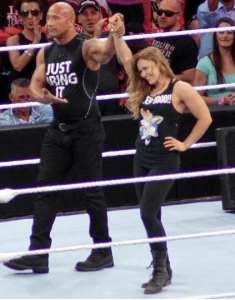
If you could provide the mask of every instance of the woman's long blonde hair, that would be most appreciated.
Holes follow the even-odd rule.
[[[167,60],[158,48],[151,46],[142,50],[133,56],[131,61],[132,65],[131,71],[129,75],[127,90],[126,90],[129,95],[129,99],[126,101],[126,105],[136,118],[140,117],[139,116],[139,108],[141,104],[144,100],[147,95],[149,95],[151,90],[154,87],[148,83],[145,79],[141,77],[140,73],[137,67],[137,63],[139,59],[142,59],[155,62],[158,65],[161,75],[167,78],[176,79],[176,77],[171,69]]]

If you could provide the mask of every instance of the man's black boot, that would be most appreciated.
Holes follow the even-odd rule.
[[[49,272],[48,261],[48,256],[47,254],[45,255],[37,255],[23,256],[17,259],[14,259],[9,261],[5,263],[3,263],[3,265],[14,270],[21,271],[28,270],[32,270],[34,274],[35,273],[47,273]]]
[[[111,248],[100,248],[98,249],[93,249],[89,257],[83,262],[78,262],[75,267],[76,270],[79,271],[95,271],[100,270],[104,268],[110,268],[114,266],[113,258]]]

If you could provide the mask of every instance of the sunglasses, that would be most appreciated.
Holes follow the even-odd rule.
[[[26,10],[20,11],[19,15],[20,13],[20,16],[24,18],[28,16],[31,11],[31,14],[35,17],[39,15],[40,11],[37,9],[31,9],[33,10],[28,11],[30,10]]]
[[[172,17],[174,15],[180,13],[178,12],[174,12],[167,10],[158,9],[156,12],[158,16],[162,16],[163,14],[164,13],[166,17]]]

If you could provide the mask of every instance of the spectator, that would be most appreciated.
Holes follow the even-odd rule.
[[[80,2],[78,10],[78,21],[82,26],[83,34],[90,37],[90,38],[94,37],[98,38],[107,36],[108,35],[102,32],[103,30],[106,19],[102,19],[100,7],[97,1],[93,0],[84,0]],[[99,95],[109,94],[116,93],[120,91],[119,87],[118,74],[121,68],[117,60],[116,55],[106,64],[101,66],[100,71],[100,78],[97,93]],[[108,115],[119,114],[119,106],[117,100],[109,100],[107,101],[98,101],[99,108],[102,116]]]
[[[158,26],[156,22],[156,12],[154,7],[163,0],[143,0],[144,13],[144,17],[145,19],[144,24],[145,32],[158,32],[159,30]],[[184,28],[185,21],[184,19],[185,5],[185,1],[187,0],[178,0],[181,4],[181,13],[182,11],[180,22],[182,28]],[[191,8],[191,4],[190,2],[190,6]]]
[[[194,86],[202,86],[219,84],[226,83],[235,83],[235,31],[226,31],[224,32],[218,32],[213,34],[213,51],[210,55],[200,59],[198,63],[194,81]],[[199,93],[203,98],[208,105],[223,105],[227,104],[234,105],[235,103],[235,94],[231,88],[226,90],[222,89],[223,90],[209,90],[205,95],[205,91],[200,91]],[[235,22],[231,18],[224,17],[217,22],[216,27],[220,27],[235,26]]]
[[[111,10],[113,14],[118,13],[124,14],[124,19],[126,25],[130,22],[136,22],[141,24],[142,25],[144,21],[144,12],[142,0],[107,0],[108,5]]]
[[[7,126],[14,125],[40,123],[51,122],[53,113],[51,105],[40,105],[40,106],[20,108],[9,109],[0,114],[0,126]],[[31,100],[30,83],[29,79],[20,78],[13,81],[11,85],[11,92],[9,96],[10,101],[14,103],[19,103],[28,102]]]
[[[198,21],[199,21],[200,28],[211,28],[215,27],[218,20],[223,17],[229,17],[233,20],[235,21],[235,4],[234,0],[207,0],[200,5],[199,6],[197,12]],[[200,59],[210,54],[212,50],[212,41],[213,33],[202,33],[201,36],[199,55],[199,59]]]
[[[42,5],[41,0],[17,0],[15,7],[19,14],[21,22],[23,23],[24,29],[22,33],[13,36],[7,39],[7,46],[20,45],[36,44],[40,43],[47,42],[45,34],[40,31],[41,26],[39,24],[42,18],[43,14],[43,9]],[[30,80],[36,66],[36,55],[39,50],[33,49],[28,49],[26,50],[15,50],[9,51],[9,58],[11,63],[14,70],[13,78],[26,78]]]
[[[199,29],[199,24],[198,20],[197,15],[193,15],[188,22],[188,29],[190,30]],[[197,45],[198,48],[200,48],[200,34],[195,34],[193,35],[192,36],[192,37]]]
[[[184,36],[169,37],[161,38],[156,38],[152,43],[152,45],[160,49],[163,55],[166,57],[170,64],[170,66],[174,73],[180,80],[185,81],[192,85],[195,73],[195,69],[197,62],[198,50],[197,46],[192,37],[186,34],[186,31]],[[178,0],[164,0],[159,4],[159,8],[156,9],[158,25],[165,32],[181,31],[180,19],[181,11],[181,5]]]

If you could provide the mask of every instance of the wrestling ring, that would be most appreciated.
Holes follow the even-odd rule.
[[[50,273],[42,275],[29,272],[16,272],[0,266],[1,287],[0,294],[2,299],[146,299],[235,299],[234,277],[235,267],[234,250],[235,240],[234,212],[223,212],[219,201],[212,201],[186,204],[162,206],[162,217],[167,237],[161,238],[147,239],[139,214],[139,208],[108,210],[109,229],[113,242],[96,245],[92,245],[88,232],[89,220],[86,212],[78,215],[58,216],[53,227],[52,234],[53,245],[50,250],[22,251],[28,247],[32,219],[9,220],[0,222],[1,234],[0,259],[1,263],[23,255],[50,253]],[[223,168],[215,170],[195,171],[146,177],[113,179],[82,183],[56,185],[44,187],[8,188],[0,190],[0,205],[13,201],[19,195],[88,188],[96,186],[108,186],[123,185],[156,180],[166,180],[215,176],[235,173],[235,168]],[[168,248],[173,274],[172,284],[164,289],[160,294],[144,295],[140,285],[150,277],[151,271],[146,269],[151,260],[148,243],[168,241]],[[96,272],[75,272],[74,267],[76,262],[85,259],[89,255],[90,249],[113,246],[114,263],[116,267]],[[39,164],[39,159],[29,159],[13,161],[0,162],[0,168],[9,168],[19,166]],[[103,152],[103,157],[131,155],[135,153],[134,149]],[[98,96],[96,100],[102,100],[122,98],[128,94]],[[216,142],[211,143],[195,143],[191,148],[216,147]],[[0,109],[12,107],[40,105],[35,103],[0,105]],[[203,90],[221,88],[222,84],[217,86],[195,87]],[[234,87],[235,84],[226,84],[223,88]],[[203,30],[193,30],[192,34],[199,33]],[[150,36],[164,36],[163,32]],[[2,47],[1,51],[9,50],[9,47]],[[208,29],[209,32],[222,30],[218,29]],[[132,40],[142,36],[131,36]]]

